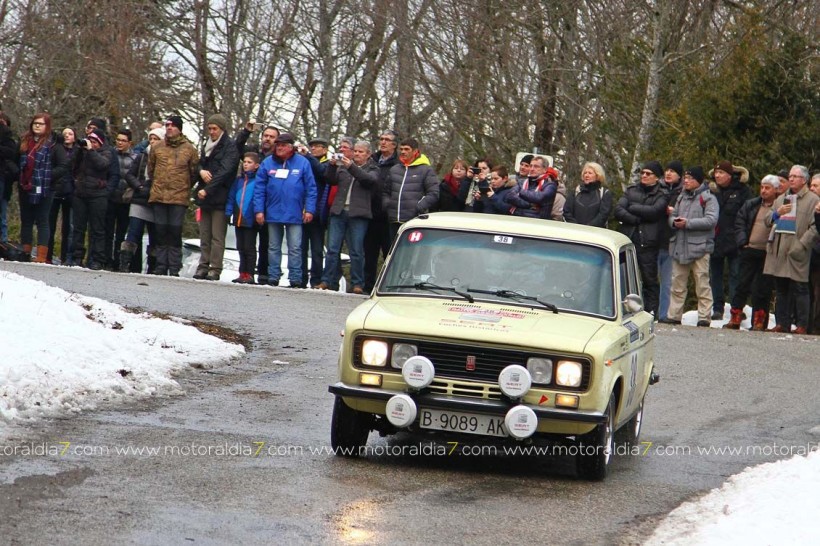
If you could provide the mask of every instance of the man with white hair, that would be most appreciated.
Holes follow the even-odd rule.
[[[810,301],[809,296],[809,266],[811,251],[818,234],[814,216],[814,210],[820,198],[808,189],[809,174],[807,168],[801,165],[793,165],[789,172],[789,190],[774,201],[773,210],[767,218],[767,225],[775,227],[767,247],[767,255],[763,273],[775,276],[776,299],[775,310],[776,326],[769,331],[787,333],[791,331],[793,308],[796,334],[807,334]]]
[[[731,302],[731,318],[723,327],[729,329],[740,329],[743,307],[751,294],[752,297],[752,331],[765,331],[769,318],[769,310],[774,281],[771,276],[762,274],[766,257],[766,246],[770,230],[765,221],[767,216],[771,214],[773,204],[778,194],[780,180],[777,175],[769,174],[761,180],[760,196],[748,200],[741,206],[735,221],[735,234],[739,255],[739,276],[738,285]]]

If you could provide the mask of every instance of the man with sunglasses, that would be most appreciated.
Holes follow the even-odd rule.
[[[659,161],[650,161],[644,164],[640,172],[640,183],[629,186],[615,207],[615,217],[621,224],[619,230],[630,238],[635,245],[641,275],[645,310],[654,314],[657,321],[658,317],[659,293],[658,264],[659,247],[661,239],[661,223],[667,221],[668,192],[658,183],[665,173]]]

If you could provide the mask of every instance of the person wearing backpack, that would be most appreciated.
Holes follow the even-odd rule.
[[[564,206],[563,218],[566,222],[606,228],[613,204],[612,194],[606,187],[606,177],[604,169],[600,164],[593,162],[588,162],[583,165],[581,176],[583,182],[577,186],[574,192],[568,192]]]
[[[718,201],[704,182],[703,167],[695,166],[686,169],[683,180],[683,189],[674,204],[668,223],[672,230],[669,245],[669,252],[672,259],[672,283],[668,316],[660,318],[663,323],[680,324],[687,293],[687,285],[690,272],[694,274],[696,295],[698,304],[698,317],[697,326],[706,327],[711,326],[712,296],[709,273],[709,260],[715,246],[715,234],[714,229],[718,222],[719,210]]]

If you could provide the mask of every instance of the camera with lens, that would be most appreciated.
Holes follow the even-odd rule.
[[[331,158],[338,162],[341,162],[344,157],[344,154],[342,153],[333,153],[332,155],[331,153]]]
[[[84,138],[83,138],[76,140],[76,143],[79,147],[86,148],[88,147],[88,140]]]
[[[482,180],[478,182],[478,189],[480,193],[484,195],[488,194],[490,190],[490,186],[487,180]]]

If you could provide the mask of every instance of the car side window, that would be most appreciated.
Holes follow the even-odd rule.
[[[627,259],[626,251],[621,251],[619,255],[619,274],[620,296],[620,301],[624,301],[629,292],[629,263]]]

